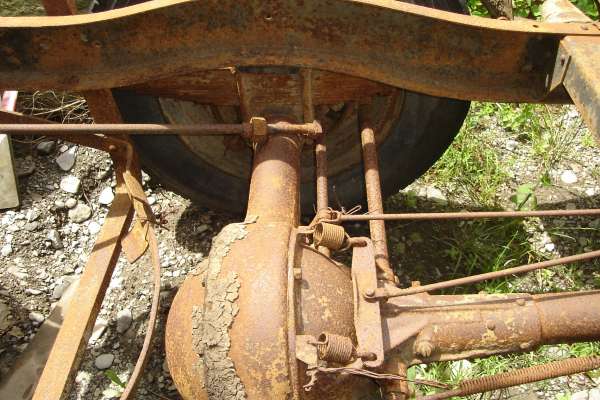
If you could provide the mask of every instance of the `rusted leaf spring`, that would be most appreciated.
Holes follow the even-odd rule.
[[[378,288],[372,296],[366,295],[366,297],[373,298],[389,298],[433,291],[471,284],[507,276],[529,272],[540,269],[547,268],[559,265],[584,261],[600,257],[600,250],[588,252],[579,254],[536,263],[519,266],[498,271],[470,276],[422,286],[418,286],[405,289],[400,289]]]
[[[99,134],[122,135],[160,135],[165,134],[187,136],[216,135],[233,135],[238,134],[249,138],[257,134],[257,124],[248,123],[240,124],[207,124],[185,125],[153,124],[0,124],[0,132],[21,135],[25,134],[42,135],[90,135]],[[320,125],[317,121],[310,123],[296,124],[281,122],[266,124],[266,134],[296,134],[311,137],[321,136],[322,130]]]
[[[174,75],[230,66],[275,65],[301,66],[347,74],[431,95],[463,99],[518,102],[571,101],[562,90],[552,99],[548,99],[547,78],[554,63],[559,42],[566,36],[599,36],[600,31],[594,23],[552,24],[535,21],[499,21],[450,13],[405,3],[380,0],[333,0],[327,1],[251,0],[241,3],[234,0],[159,0],[99,14],[58,17],[0,18],[0,87],[23,89],[51,89],[84,90],[125,86]]]

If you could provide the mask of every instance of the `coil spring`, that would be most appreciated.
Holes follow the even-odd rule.
[[[515,370],[504,373],[464,381],[460,383],[459,388],[462,396],[495,390],[508,387],[525,384],[566,375],[570,375],[600,368],[600,356],[590,356],[586,357],[572,358]]]
[[[354,352],[354,346],[350,338],[344,336],[328,333],[322,333],[318,338],[318,342],[315,343],[316,345],[319,358],[326,361],[334,362],[340,364],[347,364],[352,360]]]
[[[343,226],[327,223],[317,223],[314,229],[313,238],[315,246],[323,246],[333,250],[338,250],[342,248],[346,239],[346,233]]]

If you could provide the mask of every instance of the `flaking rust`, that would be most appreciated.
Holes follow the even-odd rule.
[[[239,310],[237,302],[240,285],[237,273],[230,271],[225,276],[221,276],[221,266],[233,243],[246,237],[247,229],[243,223],[227,225],[214,240],[204,274],[204,283],[206,290],[204,306],[193,307],[192,316],[193,321],[192,338],[194,348],[200,357],[198,368],[201,372],[199,376],[204,379],[203,386],[207,391],[208,399],[230,400],[247,398],[244,386],[236,372],[234,363],[229,356],[230,342],[229,330]]]

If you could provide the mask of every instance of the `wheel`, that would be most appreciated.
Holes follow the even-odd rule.
[[[144,168],[149,174],[166,187],[212,209],[237,213],[243,212],[247,201],[251,161],[251,148],[218,138],[217,137],[133,136]],[[405,91],[394,94],[402,100],[390,103],[390,94],[372,99],[379,111],[379,124],[382,128],[378,138],[380,173],[383,195],[388,197],[409,184],[428,170],[449,146],[461,127],[469,107],[469,102],[431,96]],[[347,111],[350,103],[316,107],[317,118],[324,123],[328,148],[330,202],[331,206],[349,208],[364,202],[363,170],[360,154],[360,143],[355,111]],[[131,123],[171,123],[240,122],[239,111],[236,107],[198,105],[187,101],[168,99],[127,90],[115,90],[114,95],[125,121]],[[301,197],[302,212],[306,215],[314,212],[315,192],[312,153],[308,148],[303,158]],[[465,6],[458,0],[416,0],[416,4],[465,14]],[[128,5],[138,1],[117,2],[108,0],[98,6],[98,10]],[[333,134],[326,129],[331,126],[343,133]]]

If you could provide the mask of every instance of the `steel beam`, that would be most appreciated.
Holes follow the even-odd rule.
[[[229,66],[284,65],[307,67],[343,73],[431,95],[464,99],[519,102],[540,102],[546,99],[548,76],[555,59],[559,41],[566,36],[599,36],[600,30],[594,23],[554,24],[531,21],[501,21],[460,15],[390,0],[307,0],[300,2],[285,0],[252,0],[241,3],[233,0],[191,1],[158,0],[139,5],[97,14],[62,17],[40,17],[0,18],[0,87],[24,89],[56,89],[83,90],[125,86],[168,76]],[[564,95],[552,101],[570,101]]]

